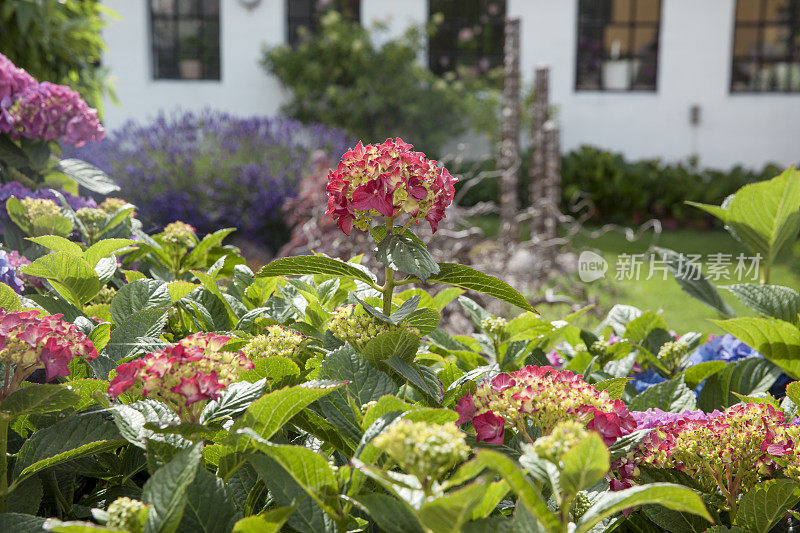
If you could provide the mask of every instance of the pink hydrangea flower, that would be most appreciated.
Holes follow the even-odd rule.
[[[91,341],[74,325],[61,320],[62,315],[53,315],[39,316],[38,311],[10,312],[0,308],[0,357],[9,368],[8,377],[3,384],[2,397],[6,396],[18,388],[21,383],[37,369],[44,369],[47,381],[70,374],[69,364],[76,356],[87,360],[95,359],[98,355]]]
[[[472,422],[477,434],[476,440],[486,442],[492,444],[503,444],[504,438],[505,420],[501,417],[494,414],[490,411],[487,411],[474,417]]]
[[[502,442],[503,430],[495,431],[498,419],[524,433],[529,421],[536,424],[546,436],[559,421],[574,420],[584,423],[588,429],[598,432],[608,445],[635,429],[636,423],[621,400],[612,400],[606,391],[600,391],[584,381],[581,376],[568,371],[559,371],[550,366],[539,367],[528,366],[518,371],[500,374],[481,384],[474,394],[468,394],[460,399],[455,409],[459,415],[458,424],[472,422],[478,434],[478,440],[494,439]]]
[[[353,225],[365,232],[369,229],[373,216],[396,217],[404,213],[414,221],[426,220],[434,233],[454,196],[454,185],[457,180],[444,168],[440,169],[436,161],[427,159],[423,153],[411,151],[412,146],[399,138],[386,140],[383,144],[372,144],[365,146],[360,142],[351,150],[344,154],[336,169],[329,172],[327,189],[328,203],[326,214],[334,218],[343,232],[349,235]]]
[[[205,401],[219,399],[222,390],[238,378],[240,372],[253,368],[253,364],[241,353],[222,351],[223,347],[230,337],[208,333],[197,333],[184,338],[175,345],[146,355],[142,358],[120,365],[108,389],[109,396],[116,398],[125,391],[131,391],[163,401],[185,422],[197,422]]]

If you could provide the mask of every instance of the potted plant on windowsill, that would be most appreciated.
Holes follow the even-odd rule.
[[[636,77],[641,64],[641,60],[634,58],[620,58],[620,52],[621,46],[620,42],[615,40],[612,44],[609,56],[611,57],[603,61],[602,68],[602,80],[603,88],[607,90],[625,90],[629,88],[632,82]]]
[[[178,68],[181,79],[200,79],[202,75],[202,62],[199,56],[200,44],[198,35],[190,35],[181,40],[178,58]]]

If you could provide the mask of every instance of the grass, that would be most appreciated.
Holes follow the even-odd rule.
[[[638,280],[622,280],[614,279],[617,274],[618,257],[622,254],[643,254],[652,246],[659,246],[687,254],[701,254],[704,265],[704,272],[708,273],[707,256],[716,253],[731,254],[733,264],[728,268],[732,279],[737,255],[743,253],[749,257],[747,249],[724,231],[671,230],[656,236],[651,232],[630,243],[622,233],[611,232],[595,238],[585,235],[577,235],[572,242],[571,251],[578,254],[585,250],[592,250],[603,256],[609,264],[605,279],[584,284],[588,294],[597,298],[599,307],[604,312],[616,304],[629,304],[644,310],[660,311],[671,328],[680,333],[695,331],[706,333],[723,333],[710,319],[720,318],[714,310],[686,294],[669,274],[664,280],[661,273],[656,271],[651,279],[646,279],[649,268],[647,261],[642,265],[641,275]],[[769,283],[796,288],[800,287],[800,275],[793,268],[799,261],[786,251],[773,266]],[[720,289],[723,298],[735,311],[738,316],[751,316],[755,313],[749,309],[727,290]],[[550,320],[559,318],[566,313],[564,305],[539,309],[545,318]],[[487,217],[475,222],[489,234],[496,234],[496,222]],[[750,280],[721,279],[711,282],[719,287],[736,283],[758,283]],[[596,325],[597,319],[588,321],[588,325]]]

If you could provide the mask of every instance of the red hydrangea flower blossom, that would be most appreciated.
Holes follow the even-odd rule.
[[[19,385],[37,369],[44,369],[47,381],[70,375],[69,364],[76,356],[88,360],[95,359],[98,355],[91,341],[74,325],[61,320],[62,315],[51,315],[39,316],[38,311],[10,312],[0,308],[0,357],[9,369],[8,377],[4,383],[0,398],[18,389]]]
[[[117,366],[116,375],[109,386],[108,393],[113,399],[129,390],[163,401],[185,422],[197,422],[205,401],[219,399],[222,390],[238,378],[240,371],[253,369],[253,364],[241,353],[222,351],[223,346],[231,337],[209,333],[196,333],[183,339],[176,345],[146,354],[143,358]]]
[[[334,218],[344,233],[350,235],[353,224],[362,231],[368,231],[373,216],[396,217],[405,212],[413,221],[426,220],[434,233],[455,195],[454,185],[457,180],[444,168],[439,168],[436,161],[427,159],[423,153],[411,151],[412,145],[399,138],[387,140],[381,144],[372,144],[365,146],[360,142],[351,150],[344,154],[336,169],[329,172],[327,189],[328,203],[326,214]]]
[[[505,420],[501,417],[494,414],[489,410],[471,419],[477,435],[476,441],[484,441],[491,444],[503,444],[504,438]]]
[[[491,433],[494,427],[488,428],[490,421],[495,425],[498,419],[524,433],[528,422],[535,423],[546,436],[559,421],[574,420],[586,424],[587,429],[597,431],[608,445],[635,429],[636,423],[621,400],[612,400],[606,391],[600,391],[584,381],[581,376],[568,371],[559,371],[550,366],[528,366],[518,371],[500,374],[482,383],[474,394],[468,394],[460,399],[455,409],[459,413],[458,424],[472,422],[478,434],[478,440],[485,440],[486,435],[502,442],[502,426],[499,432]]]

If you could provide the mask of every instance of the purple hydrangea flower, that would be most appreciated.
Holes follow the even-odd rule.
[[[709,420],[722,414],[717,410],[710,413],[706,413],[700,410],[693,410],[695,411],[685,410],[680,413],[674,413],[668,412],[655,408],[651,408],[644,411],[630,411],[637,424],[637,430],[649,429],[682,420]]]
[[[4,251],[0,250],[0,282],[5,284],[12,288],[16,293],[21,294],[25,288],[23,282],[16,274],[16,272],[9,260],[7,253]]]
[[[0,225],[4,225],[11,222],[5,207],[7,201],[12,195],[21,200],[22,198],[32,197],[38,199],[50,199],[59,202],[53,190],[44,188],[33,191],[17,182],[11,182],[4,184],[0,184]],[[98,207],[94,199],[73,195],[64,191],[60,191],[69,205],[73,210],[77,210],[83,207]]]

